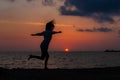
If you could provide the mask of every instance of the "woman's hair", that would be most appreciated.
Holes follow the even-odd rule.
[[[46,29],[44,30],[52,30],[54,27],[54,20],[51,21],[46,24]]]

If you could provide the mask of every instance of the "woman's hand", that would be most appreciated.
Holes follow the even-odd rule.
[[[31,34],[31,36],[35,36],[35,34]]]
[[[62,33],[62,31],[58,31],[58,33]]]

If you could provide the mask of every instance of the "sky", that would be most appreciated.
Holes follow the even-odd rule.
[[[64,51],[65,48],[67,48],[71,51],[99,51],[103,50],[108,49],[120,50],[120,4],[119,6],[120,1],[118,0],[0,0],[0,51],[40,51],[39,46],[43,39],[41,36],[37,37],[30,36],[30,34],[36,33],[44,31],[46,23],[54,19],[55,21],[55,31],[62,31],[62,34],[53,35],[53,38],[49,46],[49,50],[52,51]]]

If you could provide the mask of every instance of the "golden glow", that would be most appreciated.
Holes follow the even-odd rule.
[[[13,24],[23,24],[36,25],[46,25],[46,23],[38,22],[22,22],[10,21],[0,21],[0,23]],[[70,27],[74,27],[74,25],[66,24],[55,24],[55,26],[63,26]]]
[[[35,22],[28,22],[25,24],[29,24],[32,25],[30,24],[35,25],[45,25],[45,23]]]
[[[38,22],[30,22],[26,23],[26,24],[39,25],[46,25],[46,23]],[[74,25],[66,24],[55,24],[55,26],[67,26],[65,27],[69,26],[67,27],[72,26]]]

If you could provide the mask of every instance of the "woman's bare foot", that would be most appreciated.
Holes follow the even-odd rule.
[[[33,55],[29,55],[28,60],[30,60],[31,59]]]

